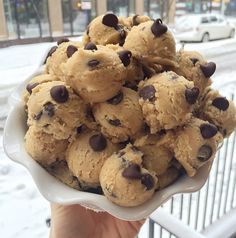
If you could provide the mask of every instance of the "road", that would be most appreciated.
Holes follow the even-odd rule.
[[[222,85],[230,81],[235,80],[235,85],[236,83],[236,43],[235,46],[233,45],[228,46],[223,49],[218,49],[222,51],[221,52],[214,55],[215,54],[210,55],[208,59],[216,63],[217,67],[215,74],[215,76],[213,77],[216,87],[220,87],[220,85]]]

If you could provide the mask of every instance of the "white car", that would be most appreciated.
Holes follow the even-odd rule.
[[[225,38],[233,38],[235,35],[235,30],[234,26],[225,19],[224,16],[212,14],[196,14],[194,15],[187,15],[179,17],[176,21],[173,31],[175,36],[177,40],[184,42],[191,41],[191,42],[198,41],[206,42],[210,40]]]

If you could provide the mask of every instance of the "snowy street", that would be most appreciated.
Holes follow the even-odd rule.
[[[9,108],[7,104],[7,98],[14,88],[37,69],[41,65],[45,58],[47,52],[54,43],[42,43],[30,45],[16,46],[0,49],[0,129],[0,219],[0,229],[2,238],[37,238],[48,237],[49,230],[46,224],[46,220],[50,215],[50,209],[49,204],[39,193],[28,171],[20,165],[14,163],[8,159],[3,150],[2,141],[3,127]],[[206,57],[208,61],[212,61],[216,63],[217,67],[216,73],[213,77],[213,87],[220,89],[225,84],[229,82],[236,81],[236,38],[234,39],[229,39],[204,43],[187,44],[183,47],[187,50],[195,50],[200,52]],[[143,235],[147,230],[147,225],[142,231]],[[177,44],[177,49],[181,48],[181,44]],[[234,93],[236,90],[236,85],[234,85]]]

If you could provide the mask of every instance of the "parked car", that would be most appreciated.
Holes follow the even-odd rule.
[[[214,14],[200,14],[196,15],[187,15],[179,17],[176,21],[173,31],[177,40],[184,42],[191,41],[199,41],[206,42],[210,40],[225,38],[233,38],[235,35],[235,27],[229,22],[223,16]]]

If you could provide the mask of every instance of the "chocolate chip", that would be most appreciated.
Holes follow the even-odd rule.
[[[102,21],[103,24],[110,27],[114,27],[114,28],[116,27],[118,23],[118,19],[117,16],[111,13],[107,13],[109,14],[104,15]]]
[[[212,137],[216,135],[218,130],[217,131],[217,127],[212,124],[205,123],[201,125],[200,128],[201,134],[204,139],[207,139]]]
[[[144,133],[146,134],[150,134],[150,126],[149,128],[148,124],[145,123],[143,127]]]
[[[43,113],[43,111],[40,111],[39,113],[33,116],[34,121],[35,120],[39,120],[41,117]]]
[[[158,137],[159,136],[162,136],[166,134],[166,130],[165,129],[161,129],[161,130],[157,132]]]
[[[190,59],[192,62],[194,66],[195,66],[195,65],[199,60],[196,58],[190,58]]]
[[[162,20],[161,19],[157,19],[157,21],[156,19],[151,27],[151,30],[153,34],[157,37],[159,37],[163,34],[167,32],[168,29],[166,25],[162,24]]]
[[[57,46],[53,46],[49,51],[44,62],[44,64],[45,64],[48,58],[48,57],[52,56],[52,54],[56,51],[58,47]]]
[[[145,100],[149,99],[149,100],[154,98],[155,96],[156,91],[154,87],[155,86],[149,85],[144,87],[140,90],[139,95],[139,96],[143,98]]]
[[[211,147],[207,145],[202,145],[204,146],[201,146],[198,152],[198,154],[197,159],[201,161],[202,162],[204,162],[208,160],[212,155],[212,149]]]
[[[51,218],[47,218],[45,222],[46,222],[47,227],[51,227]]]
[[[97,50],[97,48],[95,44],[91,42],[90,42],[86,44],[84,48],[86,50]]]
[[[115,105],[116,105],[120,103],[123,99],[124,95],[123,97],[123,92],[119,92],[117,95],[106,101],[110,104]]]
[[[50,118],[51,117],[54,116],[55,112],[55,108],[53,104],[50,102],[46,102],[48,103],[44,104],[44,110],[47,114]]]
[[[110,119],[108,120],[109,124],[110,124],[114,126],[116,126],[116,127],[121,125],[121,123],[119,119],[113,119],[115,120]]]
[[[141,182],[147,189],[148,190],[152,189],[154,186],[154,181],[153,177],[149,174],[143,174],[141,177]]]
[[[151,78],[154,74],[154,72],[148,67],[144,65],[143,64],[142,68],[144,75],[144,79],[147,78]]]
[[[89,121],[91,121],[95,122],[95,118],[92,111],[92,108],[88,107],[86,111],[86,116]]]
[[[131,163],[133,164],[131,164],[126,168],[123,170],[122,175],[124,177],[128,179],[140,179],[141,177],[141,169],[139,165],[137,164]]]
[[[31,94],[33,89],[34,88],[40,84],[38,83],[29,83],[26,87],[27,91]]]
[[[78,135],[79,134],[81,133],[83,129],[83,125],[82,125],[78,127],[77,127],[76,131]]]
[[[57,45],[59,45],[65,42],[69,42],[69,39],[67,38],[63,38],[57,41]]]
[[[74,45],[69,45],[67,48],[67,53],[66,51],[67,55],[68,59],[69,58],[77,51],[78,51],[77,47],[73,46]]]
[[[193,89],[186,89],[185,92],[185,98],[188,103],[192,105],[193,104],[195,103],[199,95],[199,88],[195,87],[191,88]]]
[[[212,103],[212,105],[219,109],[219,110],[226,111],[228,109],[229,105],[229,101],[224,97],[218,97],[214,99]]]
[[[206,65],[200,65],[200,67],[205,77],[207,78],[211,77],[214,73],[216,69],[216,64],[213,62],[209,62],[209,63],[204,64]]]
[[[94,59],[95,60],[90,60],[87,64],[89,65],[87,66],[93,67],[97,67],[95,66],[99,65],[100,62],[98,60]]]
[[[120,142],[119,144],[122,150],[123,149],[128,145],[126,144],[129,144],[130,143],[130,139],[128,139],[128,140]]]
[[[93,135],[89,140],[89,143],[91,147],[94,151],[98,151],[96,152],[102,151],[106,148],[107,144],[106,138],[101,134],[95,134],[97,135]]]
[[[137,19],[139,15],[134,15],[132,19],[132,25],[135,26],[139,25],[140,23],[141,22],[137,21]]]
[[[69,94],[67,88],[63,85],[59,85],[52,87],[50,91],[50,94],[53,99],[58,103],[65,103],[68,99],[69,98]]]
[[[126,67],[130,64],[130,60],[132,55],[130,51],[126,50],[122,51],[116,53],[118,54],[120,59],[125,67]]]

